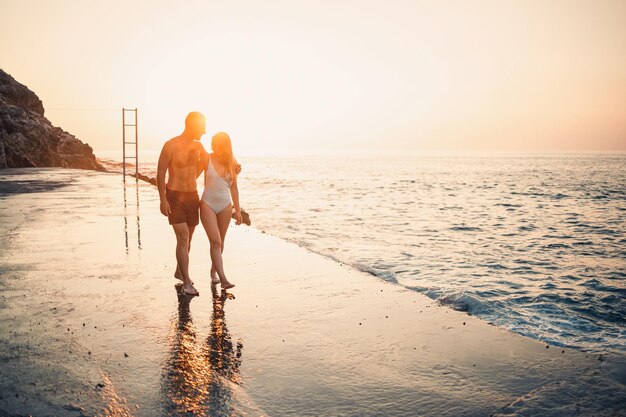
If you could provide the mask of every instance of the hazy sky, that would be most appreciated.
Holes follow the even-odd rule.
[[[171,1],[56,1],[0,0],[0,67],[40,95],[50,120],[100,150],[121,147],[121,106],[140,108],[140,143],[143,148],[156,148],[182,130],[184,116],[193,109],[208,115],[207,136],[221,129],[230,133],[237,150],[263,149],[350,148],[549,150],[626,150],[626,0],[412,1]]]

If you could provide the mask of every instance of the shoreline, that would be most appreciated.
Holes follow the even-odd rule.
[[[2,234],[14,221],[22,224],[2,239],[7,252],[0,257],[2,304],[2,358],[8,371],[0,380],[3,394],[0,409],[13,414],[57,410],[59,415],[99,414],[109,406],[133,415],[158,415],[195,406],[196,413],[294,415],[336,414],[517,415],[532,412],[549,415],[620,415],[625,398],[626,362],[623,355],[611,353],[599,358],[576,350],[556,348],[490,325],[474,317],[440,305],[426,296],[370,277],[365,273],[257,230],[232,226],[227,237],[225,255],[226,271],[237,285],[232,292],[234,299],[213,299],[208,281],[208,244],[200,228],[194,236],[190,269],[202,295],[186,305],[176,300],[172,265],[174,238],[158,208],[156,191],[146,183],[127,184],[125,194],[120,179],[105,173],[56,169],[0,171],[2,181],[21,179],[42,185],[31,194],[13,193],[3,197]],[[65,370],[57,385],[49,378]],[[63,183],[44,192],[45,184]],[[40,291],[33,293],[28,289],[41,283]],[[37,317],[45,318],[48,323],[34,324]],[[35,405],[28,409],[25,398]]]

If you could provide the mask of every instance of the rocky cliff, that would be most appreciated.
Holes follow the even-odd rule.
[[[43,104],[36,94],[17,81],[10,75],[0,69],[0,168],[33,167],[58,167],[105,170],[96,160],[92,148],[61,128],[53,126],[45,116]]]

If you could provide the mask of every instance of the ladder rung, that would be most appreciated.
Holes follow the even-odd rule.
[[[124,172],[126,172],[127,166],[127,161],[133,161],[128,164],[130,165],[135,165],[135,170],[137,170],[138,162],[138,137],[137,132],[138,128],[137,109],[131,109],[123,108],[123,119],[122,117],[123,133],[122,139],[123,145],[123,160]],[[132,135],[127,135],[126,127],[135,127],[135,136],[134,134],[135,141],[127,141],[126,137],[132,138]],[[127,148],[126,145],[135,145],[135,155],[126,155]],[[135,112],[135,117],[128,117],[129,121],[134,121],[134,123],[126,123],[126,112]],[[128,167],[129,169],[132,167]]]

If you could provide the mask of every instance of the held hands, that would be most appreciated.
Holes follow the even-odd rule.
[[[169,216],[171,213],[171,209],[168,201],[166,200],[162,200],[160,204],[160,209],[161,213],[165,216]]]

